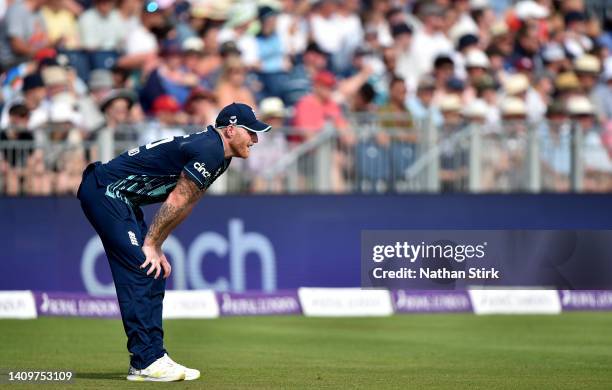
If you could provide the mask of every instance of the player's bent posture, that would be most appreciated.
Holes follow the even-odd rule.
[[[162,306],[165,289],[165,279],[171,274],[171,266],[161,250],[162,244],[173,229],[185,219],[204,192],[228,167],[232,157],[248,158],[251,146],[258,141],[257,133],[270,130],[270,126],[257,120],[254,111],[245,104],[233,103],[219,113],[215,125],[194,134],[164,139],[127,151],[106,164],[98,162],[89,165],[84,172],[78,194],[84,213],[101,238],[110,266],[116,290],[124,328],[128,339],[127,346],[131,356],[127,379],[135,381],[166,381],[191,380],[199,378],[201,372],[177,364],[167,354],[163,343]],[[164,201],[147,231],[140,206]]]

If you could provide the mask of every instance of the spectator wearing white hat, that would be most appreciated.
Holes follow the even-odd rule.
[[[597,84],[601,71],[601,62],[597,57],[589,54],[586,54],[573,60],[573,65],[574,71],[580,83],[583,93],[591,99],[594,98],[594,89]]]
[[[279,192],[283,190],[283,182],[282,177],[276,177],[269,181],[264,177],[265,170],[271,166],[286,154],[288,147],[284,130],[286,114],[286,109],[281,99],[277,97],[270,97],[262,100],[258,112],[260,119],[273,127],[275,131],[264,135],[259,138],[257,151],[253,150],[249,159],[246,161],[248,170],[252,179],[250,187],[251,191],[256,192],[266,191]]]

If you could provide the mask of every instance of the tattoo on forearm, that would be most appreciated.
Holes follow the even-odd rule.
[[[168,202],[164,202],[158,211],[148,231],[145,241],[161,244],[169,234],[171,230],[182,221],[185,216],[185,210],[191,206],[199,197],[201,193],[197,186],[182,173],[173,192],[176,192],[187,201],[180,206],[177,206]]]

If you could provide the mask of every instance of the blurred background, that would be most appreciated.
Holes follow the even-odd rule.
[[[178,0],[0,0],[0,194],[16,197],[76,194],[83,169],[89,161],[106,161],[131,147],[165,137],[194,132],[213,122],[220,107],[237,100],[257,107],[258,115],[275,129],[262,137],[248,161],[234,161],[229,171],[210,188],[214,194],[238,193],[607,192],[612,189],[612,15],[605,0],[529,1],[491,0],[319,0],[246,1]]]

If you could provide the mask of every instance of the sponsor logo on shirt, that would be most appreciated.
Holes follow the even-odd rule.
[[[208,179],[211,175],[206,169],[204,163],[196,162],[195,162],[193,166],[198,172],[202,174],[205,179]]]

